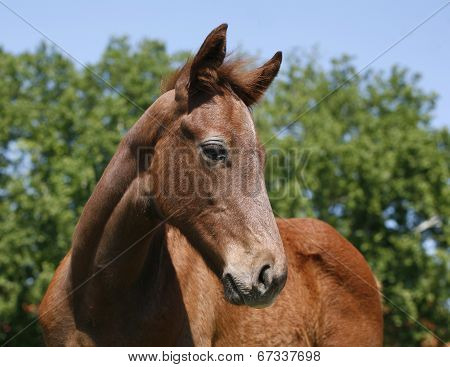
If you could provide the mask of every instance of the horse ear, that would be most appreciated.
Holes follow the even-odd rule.
[[[233,87],[236,91],[236,92],[247,106],[250,106],[258,101],[263,95],[278,73],[282,60],[282,52],[278,50],[272,58],[259,68],[248,72],[242,77],[242,81]]]
[[[226,33],[228,26],[227,24],[223,24],[211,31],[211,33],[206,38],[193,60],[191,66],[190,75],[191,83],[196,78],[201,78],[218,69],[222,64],[224,60],[226,52]]]
[[[189,73],[186,75],[177,82],[176,89],[179,94],[184,94],[182,89],[193,90],[202,85],[206,87],[214,85],[217,80],[217,70],[223,63],[226,53],[226,33],[228,26],[227,24],[222,24],[210,32],[210,33],[206,38],[197,53],[189,64],[189,69],[184,71]]]

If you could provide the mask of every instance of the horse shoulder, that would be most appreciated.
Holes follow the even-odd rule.
[[[276,219],[290,265],[290,269],[302,275],[303,268],[311,268],[311,263],[314,268],[314,286],[318,288],[320,293],[320,305],[324,327],[328,335],[335,335],[340,340],[334,340],[328,344],[336,343],[342,345],[343,332],[354,335],[360,339],[348,341],[349,346],[361,344],[376,345],[382,344],[382,317],[380,293],[376,280],[368,264],[360,252],[331,226],[320,220],[308,218]]]

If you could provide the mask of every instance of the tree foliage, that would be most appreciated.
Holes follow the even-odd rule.
[[[329,68],[323,69],[315,59],[293,55],[285,67],[286,71],[274,85],[268,96],[254,111],[261,140],[268,150],[267,185],[275,213],[281,216],[314,216],[329,222],[354,243],[366,257],[379,280],[386,298],[384,302],[386,345],[434,345],[439,343],[423,326],[429,329],[446,342],[449,338],[449,256],[448,245],[450,240],[449,133],[447,129],[437,129],[430,126],[436,95],[421,90],[418,76],[396,66],[388,72],[368,71],[345,83],[356,71],[349,57],[333,60]],[[26,327],[9,345],[42,345],[39,327],[34,323],[37,307],[57,265],[69,248],[72,231],[83,206],[113,153],[121,137],[158,95],[161,78],[177,66],[186,54],[169,55],[162,42],[147,40],[132,48],[126,38],[111,39],[98,63],[81,68],[58,51],[43,44],[34,52],[14,55],[0,49],[0,340],[4,342]]]

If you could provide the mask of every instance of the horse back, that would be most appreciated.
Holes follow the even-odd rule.
[[[304,315],[315,321],[310,324],[307,333],[312,344],[327,346],[358,345],[375,346],[382,345],[383,322],[380,293],[376,280],[369,266],[360,252],[331,226],[317,219],[304,218],[276,219],[282,237],[289,263],[289,271],[288,282],[295,283],[287,286],[286,292],[301,292],[309,298],[309,315]],[[284,295],[289,298],[289,294]]]

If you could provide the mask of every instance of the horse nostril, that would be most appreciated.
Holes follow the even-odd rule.
[[[258,286],[266,290],[269,288],[272,282],[273,278],[273,274],[272,269],[270,265],[266,264],[261,269],[258,278]]]

